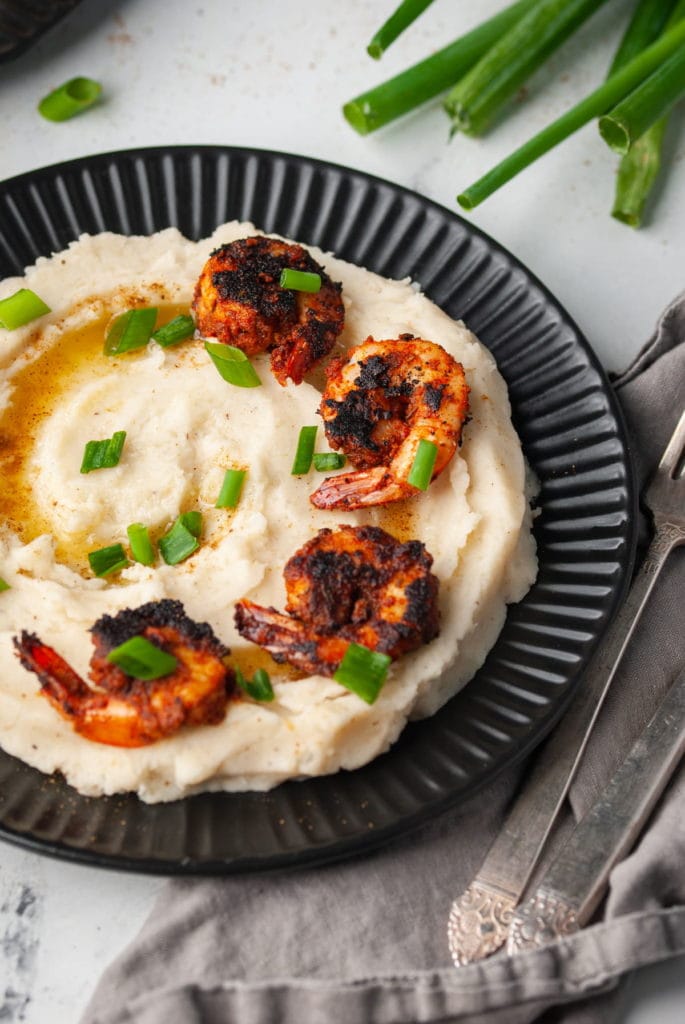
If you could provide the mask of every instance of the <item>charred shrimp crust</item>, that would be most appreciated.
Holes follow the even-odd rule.
[[[193,305],[197,326],[202,335],[241,348],[248,356],[270,350],[272,371],[282,385],[289,378],[299,384],[308,370],[329,353],[344,325],[344,308],[341,297],[342,284],[334,282],[303,246],[263,236],[253,236],[223,245],[213,251],[203,269],[195,289]],[[280,286],[280,274],[285,267],[320,275],[322,288],[316,293],[297,292]]]
[[[91,629],[95,649],[91,658],[89,675],[97,690],[88,685],[55,650],[44,644],[35,634],[24,631],[13,642],[22,665],[39,677],[42,693],[59,713],[83,736],[95,742],[124,747],[143,746],[173,734],[182,726],[218,724],[224,718],[228,699],[235,691],[235,675],[225,662],[228,649],[217,639],[208,623],[196,623],[186,615],[179,601],[163,600],[132,609],[125,609],[114,616],[103,615]],[[176,657],[176,665],[170,674],[146,681],[127,675],[119,666],[108,661],[107,653],[134,636],[140,636]]]
[[[294,554],[286,564],[284,574],[287,595],[286,614],[243,600],[236,605],[235,622],[241,635],[267,649],[277,661],[287,661],[305,671],[333,675],[350,642],[357,642],[395,658],[432,640],[439,633],[438,592],[439,581],[431,571],[432,558],[420,541],[400,542],[380,528],[341,526],[337,530],[323,529]]]
[[[163,599],[149,602],[136,608],[125,608],[113,616],[103,614],[90,629],[98,645],[109,651],[137,635],[142,635],[147,627],[167,627],[175,630],[182,636],[187,645],[199,650],[204,650],[220,658],[226,657],[230,652],[226,646],[220,642],[209,623],[196,621],[190,618],[179,600]]]

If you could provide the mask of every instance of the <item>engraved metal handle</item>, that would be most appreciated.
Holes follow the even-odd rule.
[[[523,893],[571,784],[596,719],[626,647],[666,560],[672,549],[685,542],[685,527],[655,518],[656,532],[624,603],[610,627],[600,649],[590,663],[578,692],[560,724],[537,759],[520,798],[516,801],[500,833],[491,847],[478,874],[465,893],[452,904],[448,925],[448,942],[455,965],[460,966],[489,955],[505,943],[513,912]]]

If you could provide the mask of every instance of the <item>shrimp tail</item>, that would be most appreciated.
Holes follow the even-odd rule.
[[[261,606],[244,598],[235,605],[235,624],[241,636],[267,650],[276,662],[287,662],[305,673],[331,675],[339,665],[349,642],[340,637],[321,636],[294,617],[278,612],[275,608]]]
[[[370,469],[354,471],[326,478],[317,490],[310,495],[310,502],[319,509],[335,509],[339,508],[352,510],[385,503],[403,498],[415,492],[414,488],[402,481],[398,481],[384,466],[377,466]]]
[[[58,710],[68,715],[75,714],[81,702],[91,694],[91,690],[84,681],[56,651],[43,643],[37,636],[24,630],[19,638],[15,637],[13,643],[22,666],[38,676],[42,692]]]
[[[307,344],[303,339],[300,339],[290,346],[282,345],[272,350],[271,355],[271,370],[278,382],[283,386],[287,385],[288,378],[296,385],[301,384],[312,360]]]

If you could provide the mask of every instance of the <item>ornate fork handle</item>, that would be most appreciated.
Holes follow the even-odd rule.
[[[671,551],[685,542],[685,527],[655,516],[655,533],[626,599],[610,627],[600,650],[593,659],[578,693],[552,738],[542,750],[525,785],[522,797],[517,800],[475,879],[463,894],[453,902],[448,920],[448,943],[455,966],[461,966],[489,955],[505,943],[512,915],[523,893],[570,786],[599,712],[620,661],[660,573]]]

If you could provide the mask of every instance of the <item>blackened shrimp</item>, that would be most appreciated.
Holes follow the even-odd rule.
[[[430,441],[437,446],[437,457],[432,476],[433,480],[444,470],[457,449],[468,410],[468,388],[462,366],[441,346],[429,341],[406,336],[397,340],[367,340],[350,351],[345,359],[334,360],[327,370],[327,382],[319,409],[330,446],[348,455],[356,470],[327,478],[309,498],[316,507],[355,509],[406,498],[420,492],[407,481],[421,439]]]
[[[270,350],[272,372],[283,386],[289,377],[295,384],[301,383],[305,374],[321,359],[329,353],[344,325],[344,308],[341,297],[341,284],[332,281],[323,269],[302,246],[263,236],[253,236],[223,245],[211,254],[201,273],[195,289],[193,311],[200,334],[239,348],[249,356]],[[280,273],[285,268],[319,274],[322,286],[317,293],[301,292],[279,287]]]
[[[266,649],[276,661],[289,663],[304,672],[331,675],[336,671],[351,641],[396,658],[432,640],[439,633],[438,594],[439,579],[430,571],[433,559],[417,539],[402,544],[379,527],[342,526],[335,530],[322,529],[287,562],[284,571],[287,597],[286,614],[242,599],[236,606],[235,619],[238,630],[242,636]]]
[[[208,624],[195,622],[186,615],[180,601],[163,600],[120,611],[116,616],[103,615],[90,630],[95,647],[90,664],[90,679],[99,689],[91,688],[57,652],[45,644],[34,634],[24,631],[14,644],[22,665],[39,677],[42,693],[62,716],[71,722],[76,731],[92,741],[123,747],[136,747],[152,743],[175,732],[183,725],[217,724],[224,719],[228,697],[235,685],[234,672],[224,664],[228,651],[219,641]],[[133,678],[107,659],[108,652],[135,636],[141,636],[176,658],[178,663],[172,673],[150,681]]]

